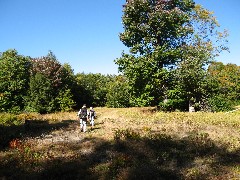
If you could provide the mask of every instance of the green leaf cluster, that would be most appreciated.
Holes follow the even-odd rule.
[[[106,102],[106,106],[108,107],[121,108],[125,107],[129,107],[131,106],[130,101],[131,103],[131,96],[128,83],[125,77],[123,76],[116,76],[113,81],[109,82],[107,86],[108,86],[108,91],[106,95],[107,100]]]
[[[17,50],[8,50],[5,52],[1,53],[0,58],[0,112],[18,112],[22,111],[33,112],[45,113],[64,110],[68,110],[72,108],[75,104],[72,93],[68,88],[72,88],[71,84],[71,80],[72,75],[67,67],[68,66],[63,66],[59,63],[54,54],[50,51],[47,56],[45,56],[38,58],[32,58],[23,56],[18,54]],[[63,97],[68,95],[68,101]]]
[[[9,112],[16,112],[24,108],[24,98],[27,92],[26,89],[28,89],[29,85],[30,71],[30,59],[31,58],[20,55],[19,56],[16,50],[9,50],[0,54],[0,111]]]
[[[124,31],[120,35],[120,39],[129,49],[129,53],[123,52],[121,57],[116,59],[115,63],[119,66],[119,70],[123,75],[127,77],[135,106],[159,105],[165,109],[177,109],[186,110],[193,105],[200,109],[207,109],[208,105],[207,100],[216,89],[212,79],[207,72],[206,68],[222,50],[228,50],[226,43],[227,31],[221,32],[218,30],[219,25],[212,12],[205,9],[200,5],[196,4],[193,0],[128,0],[124,6],[122,19]]]

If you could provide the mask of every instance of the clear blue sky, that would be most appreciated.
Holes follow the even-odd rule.
[[[122,10],[122,6],[126,0],[0,0],[0,52],[4,52],[8,49],[15,49],[22,55],[34,57],[38,57],[46,55],[50,49],[61,63],[69,63],[76,73],[81,72],[89,73],[118,74],[117,65],[112,61],[121,56],[122,51],[126,49],[119,39],[118,34],[123,31],[121,22]],[[202,4],[207,9],[214,12],[222,28],[228,29],[230,34],[229,39],[229,47],[231,52],[222,54],[218,59],[224,63],[232,63],[240,65],[240,47],[238,49],[240,37],[240,25],[239,21],[240,17],[239,9],[240,5],[240,0],[196,0],[196,3]]]

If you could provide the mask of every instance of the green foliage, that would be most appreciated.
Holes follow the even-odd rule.
[[[128,107],[130,106],[130,102],[131,96],[130,96],[128,83],[124,77],[122,76],[117,76],[114,81],[109,82],[107,86],[108,88],[108,92],[106,95],[107,100],[106,105],[108,107],[120,108],[124,107]]]
[[[136,107],[142,107],[149,106],[153,103],[151,103],[153,100],[155,98],[149,95],[151,93],[147,92],[146,93],[142,93],[139,97],[134,97],[136,98],[132,99],[131,104]]]
[[[197,59],[193,60],[194,56],[192,59],[187,59],[187,57],[186,56],[185,60],[180,63],[178,67],[174,72],[174,89],[176,89],[178,93],[174,95],[175,94],[170,94],[170,97],[178,101],[175,102],[171,102],[175,104],[175,109],[177,105],[180,110],[184,105],[186,110],[188,106],[199,104],[205,104],[204,100],[212,94],[212,90],[210,89],[211,85],[211,81],[207,78],[207,72],[204,68],[205,64],[203,60],[204,59]],[[198,108],[200,110],[204,110],[199,107]]]
[[[81,98],[79,103],[84,104],[86,104],[90,106],[105,106],[107,99],[106,100],[106,95],[108,91],[107,86],[108,82],[114,81],[113,80],[113,76],[108,75],[106,76],[99,73],[95,74],[90,73],[90,74],[89,74],[80,73],[76,74],[76,80],[78,84],[79,88],[79,94],[78,94]]]
[[[166,111],[173,111],[177,110],[186,111],[188,107],[188,99],[187,99],[183,90],[175,89],[167,91],[167,93],[166,97],[168,97],[168,99],[164,99],[166,100],[160,102],[159,105],[161,109],[161,110]]]
[[[22,121],[18,119],[16,115],[8,113],[0,113],[0,125],[8,126],[13,125],[18,125],[22,123]]]
[[[217,87],[216,81],[214,79],[206,70],[207,65],[217,56],[220,51],[227,50],[227,48],[225,45],[227,35],[226,31],[222,33],[216,30],[219,25],[216,19],[213,15],[213,13],[208,11],[199,5],[196,5],[193,11],[195,15],[191,17],[191,21],[196,27],[191,37],[190,35],[191,41],[185,46],[183,46],[182,57],[182,61],[178,63],[178,66],[174,74],[175,78],[175,82],[177,86],[181,88],[183,92],[186,92],[186,96],[188,101],[193,97],[195,105],[200,110],[205,110],[209,109],[207,99],[212,96],[213,96],[218,92]],[[214,28],[216,31],[213,31]]]
[[[73,110],[73,106],[75,106],[75,103],[72,98],[73,98],[73,94],[72,96],[70,89],[68,89],[64,91],[60,91],[60,92],[57,98],[56,98],[60,106],[60,110],[64,112],[68,112]]]
[[[120,34],[120,39],[126,46],[130,48],[130,51],[134,54],[138,53],[143,54],[147,54],[152,53],[157,56],[162,56],[166,58],[162,59],[158,58],[159,63],[166,64],[171,63],[167,58],[174,54],[177,47],[182,44],[183,37],[187,36],[191,31],[187,26],[183,26],[184,24],[189,22],[189,16],[191,11],[194,6],[193,1],[155,1],[133,0],[126,3],[123,10],[124,14],[122,18],[124,27],[124,32]],[[167,53],[162,54],[158,52],[162,50]]]
[[[73,108],[79,108],[82,106],[79,104],[76,103],[79,102],[80,102],[81,98],[79,95],[79,92],[81,92],[81,87],[77,84],[77,80],[73,70],[69,64],[65,63],[62,65],[63,71],[62,75],[63,79],[62,82],[64,86],[64,89],[69,89],[71,93],[71,98],[74,102],[74,104]]]
[[[27,92],[26,89],[28,89],[29,77],[30,62],[29,58],[17,54],[19,53],[15,50],[7,50],[7,51],[0,54],[0,111],[5,112],[17,112],[23,109],[24,107],[24,103],[23,99]]]
[[[76,82],[74,76],[73,72],[68,64],[61,65],[56,58],[54,54],[50,51],[47,56],[39,58],[32,59],[31,78],[30,83],[30,87],[28,92],[28,96],[25,98],[26,102],[26,111],[31,112],[47,113],[52,112],[58,111],[58,110],[62,111],[66,110],[67,111],[73,110],[72,109],[75,104],[72,92],[76,92]],[[75,100],[76,98],[76,93],[75,94]]]
[[[164,99],[169,99],[168,104],[164,104],[166,109],[176,108],[181,109],[185,106],[186,102],[193,98],[200,104],[202,98],[206,99],[212,91],[207,92],[209,84],[206,78],[207,73],[204,68],[221,50],[227,50],[225,45],[226,41],[227,32],[220,33],[217,29],[219,25],[213,14],[199,5],[195,5],[194,1],[186,1],[182,0],[176,1],[160,1],[130,0],[124,5],[122,21],[123,19],[124,32],[120,34],[120,39],[129,49],[129,53],[123,53],[121,57],[114,61],[119,67],[119,71],[123,73],[128,79],[132,95],[135,99],[133,101],[135,106],[157,105]],[[166,97],[169,91],[183,91],[187,98],[181,97]]]
[[[213,96],[209,99],[209,103],[214,111],[224,111],[231,110],[233,106],[239,102],[240,98],[240,71],[240,67],[234,64],[229,64],[225,65],[221,62],[212,62],[208,68],[208,73],[214,83],[214,92]]]
[[[64,79],[63,77],[66,73],[64,70],[63,66],[59,63],[54,54],[50,51],[49,52],[46,57],[45,56],[38,58],[33,58],[32,61],[31,76],[33,76],[39,73],[43,74],[51,83],[51,85],[55,94],[55,97],[63,87],[66,84],[63,84]]]
[[[107,86],[108,82],[113,81],[114,76],[108,75],[107,76],[99,74],[84,74],[84,73],[75,75],[69,64],[65,64],[61,65],[54,54],[50,50],[48,55],[37,58],[30,58],[18,55],[16,50],[9,50],[1,54],[0,59],[0,111],[5,112],[19,112],[24,110],[30,112],[48,113],[58,111],[69,111],[80,107],[84,103],[95,106],[105,106],[106,102],[106,95],[108,91]]]
[[[54,109],[54,104],[49,104],[54,101],[53,96],[53,88],[52,88],[50,80],[44,75],[40,73],[36,73],[35,75],[31,76],[30,83],[29,93],[25,100],[26,102],[26,106],[25,110],[28,112],[35,112],[44,113],[51,112],[52,109]]]
[[[232,101],[229,99],[221,95],[216,95],[214,96],[209,98],[208,101],[212,111],[217,112],[224,111],[228,111],[233,109],[233,105],[234,105]]]
[[[238,66],[235,64],[229,64],[225,65],[221,62],[214,62],[208,67],[208,71],[209,75],[213,77],[216,82],[218,90],[218,94],[219,93],[225,96],[229,99],[233,101],[238,100],[240,99],[240,66]]]
[[[122,18],[125,31],[120,34],[120,39],[126,46],[130,48],[130,54],[123,53],[121,58],[119,58],[115,61],[119,66],[119,70],[125,74],[128,78],[133,91],[133,95],[137,98],[141,105],[154,105],[158,104],[166,86],[169,75],[168,70],[164,67],[171,67],[180,59],[181,53],[181,46],[184,42],[187,35],[193,31],[190,28],[184,25],[190,21],[190,14],[194,5],[193,1],[151,1],[136,0],[132,1],[128,1],[125,5],[123,10],[124,14]]]

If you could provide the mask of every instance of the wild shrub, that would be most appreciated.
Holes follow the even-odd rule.
[[[23,167],[27,169],[31,166],[36,166],[39,162],[42,157],[42,155],[41,153],[36,151],[37,150],[32,150],[34,149],[33,145],[29,143],[25,143],[19,139],[16,138],[11,141],[10,140],[9,147],[12,149],[16,151],[17,152],[13,154],[11,158],[16,160],[18,163],[18,165]]]
[[[214,150],[215,146],[214,142],[209,138],[209,134],[204,132],[201,133],[197,132],[193,131],[195,132],[191,132],[189,136],[187,137],[188,143],[189,141],[190,146],[188,146],[192,152],[201,155],[212,152],[210,151],[213,150]]]
[[[18,120],[16,115],[8,113],[1,113],[0,116],[0,125],[8,126],[11,125],[18,125],[22,123],[20,120]]]
[[[139,137],[141,137],[139,133],[132,130],[133,129],[127,128],[129,129],[121,130],[119,129],[115,130],[114,137],[115,140],[118,140],[122,139],[123,140],[130,139],[137,140],[141,138]]]
[[[216,112],[227,111],[234,109],[232,108],[233,106],[233,102],[231,101],[227,98],[223,96],[219,95],[220,96],[214,96],[208,99],[209,104],[212,110],[212,111]]]

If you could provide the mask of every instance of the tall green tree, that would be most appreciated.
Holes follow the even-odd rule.
[[[129,78],[129,82],[133,89],[133,95],[135,95],[139,105],[150,105],[157,104],[163,95],[164,89],[167,85],[168,76],[168,72],[167,68],[171,68],[181,57],[181,47],[185,42],[186,37],[193,31],[190,27],[190,17],[192,10],[194,7],[194,2],[189,0],[187,1],[177,1],[169,0],[171,1],[155,0],[133,0],[126,3],[123,10],[124,13],[122,19],[123,20],[124,32],[120,34],[121,41],[130,49],[129,54],[123,53],[121,58],[117,58],[116,62],[119,66],[119,70]]]
[[[123,53],[121,58],[119,58],[115,61],[119,66],[119,70],[127,77],[132,88],[137,101],[136,105],[155,105],[162,101],[168,93],[168,90],[172,91],[176,86],[176,83],[180,83],[188,95],[188,99],[197,95],[204,87],[198,83],[198,75],[204,76],[204,66],[214,59],[218,52],[227,49],[222,44],[218,45],[216,42],[226,43],[224,40],[226,33],[220,33],[217,30],[218,24],[212,13],[208,11],[199,5],[195,5],[193,0],[129,0],[125,4],[123,11],[123,18],[124,32],[120,34],[120,39],[129,49],[129,53]],[[181,82],[174,81],[176,70]],[[192,89],[188,88],[190,83],[194,84]],[[198,74],[194,74],[196,70],[201,70]],[[186,77],[192,74],[190,80]],[[195,64],[196,66],[191,66]]]
[[[53,95],[53,88],[51,84],[51,81],[44,75],[40,73],[35,73],[37,74],[32,75],[30,79],[30,85],[28,93],[28,95],[25,100],[26,101],[26,105],[25,110],[28,112],[36,112],[44,114],[45,113],[52,112],[54,108],[55,111],[55,103],[56,105],[55,99]]]
[[[74,75],[72,70],[70,66],[66,64],[62,65],[57,59],[55,55],[50,51],[47,55],[39,58],[31,58],[31,77],[30,88],[28,94],[30,95],[26,98],[27,106],[27,110],[36,111],[38,112],[41,111],[41,113],[59,111],[65,109],[70,109],[76,104],[73,97],[73,89],[72,91],[74,80]],[[41,100],[44,103],[42,108],[37,107],[41,105]],[[70,95],[69,96],[69,100],[66,99],[66,94]],[[40,92],[42,93],[37,93],[36,89]],[[67,101],[69,104],[67,105]]]
[[[17,54],[19,53],[15,50],[8,50],[0,54],[0,111],[9,112],[17,112],[23,109],[24,107],[24,96],[26,96],[27,90],[29,86],[30,62],[30,58]]]
[[[223,50],[228,50],[227,45],[227,31],[220,32],[218,28],[220,26],[216,19],[217,18],[213,16],[213,12],[208,11],[200,5],[195,5],[191,19],[191,24],[194,28],[193,33],[188,36],[188,40],[186,45],[182,46],[182,54],[181,61],[177,65],[177,69],[173,71],[176,80],[176,84],[181,87],[184,92],[189,102],[189,107],[199,106],[197,108],[206,109],[208,102],[209,97],[213,96],[214,90],[214,85],[209,77],[206,69],[208,64],[214,61],[215,57]]]

